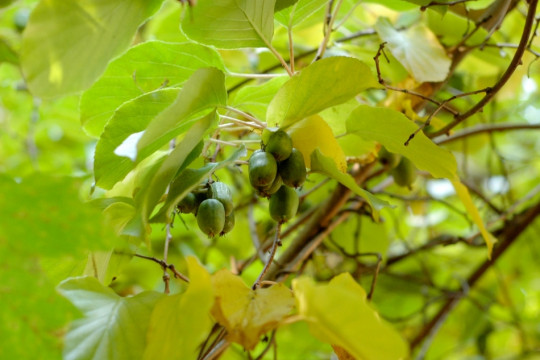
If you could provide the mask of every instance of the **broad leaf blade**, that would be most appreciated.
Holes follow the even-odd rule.
[[[69,300],[81,311],[84,317],[72,323],[72,327],[65,337],[64,359],[73,360],[94,360],[141,359],[144,351],[146,340],[146,333],[154,305],[163,295],[156,292],[144,292],[132,297],[121,298],[111,289],[100,284],[98,280],[92,277],[78,277],[63,281],[58,288],[59,292]]]
[[[90,86],[103,71],[109,60],[129,46],[136,31],[141,23],[159,9],[163,0],[135,0],[131,1],[115,0],[88,0],[78,1],[50,0],[40,2],[32,12],[27,26],[24,32],[21,54],[22,69],[31,92],[38,97],[50,98],[80,91]]]
[[[195,41],[220,48],[230,49],[242,47],[264,47],[270,45],[273,35],[273,19],[275,0],[199,0],[196,6],[192,7],[191,14],[186,14],[182,22],[182,29],[187,36]]]
[[[270,80],[261,85],[245,86],[238,90],[234,98],[231,102],[234,107],[248,112],[259,119],[266,119],[267,108],[272,99],[283,84],[288,80],[288,76],[282,76]]]
[[[252,350],[259,342],[263,334],[277,327],[280,323],[291,311],[294,306],[294,299],[289,289],[282,284],[277,284],[270,287],[253,290],[246,285],[241,278],[224,269],[219,271],[212,276],[212,282],[215,290],[216,300],[212,312],[217,321],[227,329],[227,336],[229,340],[240,344],[248,350]]]
[[[189,272],[190,283],[185,293],[163,297],[156,305],[152,314],[148,331],[148,344],[144,353],[144,358],[149,360],[158,359],[196,359],[200,345],[210,332],[213,323],[209,315],[211,309],[214,302],[214,293],[209,273],[198,262],[195,258],[190,256],[187,260]]]
[[[356,358],[365,360],[392,359],[406,359],[408,355],[408,346],[401,336],[372,309],[367,302],[365,292],[347,272],[334,278],[327,284],[322,285],[316,284],[312,279],[305,277],[293,280],[293,289],[297,302],[299,313],[305,317],[312,333],[319,340],[341,347]]]
[[[283,9],[275,14],[275,19],[284,26],[292,28],[302,23],[306,19],[312,15],[327,4],[329,0],[299,0],[292,6],[283,7]],[[276,6],[277,8],[277,1]]]
[[[300,74],[295,76],[285,83],[270,103],[267,113],[267,119],[269,126],[287,127],[304,118],[317,113],[329,107],[343,103],[350,99],[362,91],[372,87],[380,87],[367,65],[356,59],[345,57],[332,57],[318,61],[304,69]]]
[[[341,172],[336,166],[334,162],[331,158],[324,156],[317,148],[311,155],[311,171],[324,174],[336,180],[364,199],[369,204],[372,209],[372,214],[375,220],[378,220],[379,214],[379,210],[384,207],[391,206],[385,201],[381,200],[369,192],[359,187],[356,183],[354,179],[350,174]]]
[[[346,122],[347,130],[348,134],[355,134],[366,140],[371,140],[379,142],[391,152],[401,154],[411,160],[418,169],[427,171],[435,177],[452,179],[457,176],[457,164],[453,155],[448,151],[439,147],[426,137],[423,132],[419,132],[410,142],[407,147],[403,144],[416,129],[417,131],[417,125],[400,112],[386,108],[361,105],[352,112]]]
[[[386,18],[380,18],[376,23],[375,28],[383,41],[387,43],[387,46],[395,57],[408,71],[418,82],[437,82],[445,80],[450,70],[451,61],[433,33],[428,28],[423,25],[416,25],[405,31],[401,32],[395,30]]]
[[[214,50],[199,44],[185,43],[178,44],[155,41],[148,41],[132,48],[109,64],[105,72],[96,83],[83,94],[80,107],[81,113],[81,122],[88,133],[97,136],[101,133],[105,124],[113,115],[115,110],[127,101],[159,89],[164,86],[179,88],[198,68],[213,67],[223,70],[224,67],[219,54]]]
[[[148,126],[137,144],[137,162],[143,159],[167,143],[176,136],[186,131],[194,121],[193,117],[205,110],[226,104],[227,100],[227,95],[224,83],[225,79],[224,75],[221,71],[214,68],[204,68],[196,71],[185,84],[174,103],[158,115]]]
[[[94,169],[96,184],[105,189],[111,189],[113,185],[124,178],[134,167],[133,161],[129,158],[115,154],[115,150],[131,135],[142,131],[147,127],[151,120],[173,103],[178,95],[179,89],[162,89],[141,96],[125,103],[116,111],[104,130],[97,144],[94,157]]]

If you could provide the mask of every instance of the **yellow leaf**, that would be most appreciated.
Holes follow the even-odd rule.
[[[193,257],[187,258],[190,279],[190,283],[185,293],[166,296],[157,303],[153,311],[148,332],[148,343],[144,355],[144,359],[196,359],[200,345],[208,335],[212,327],[212,321],[210,315],[210,310],[214,302],[214,297],[210,275],[202,265]]]
[[[229,340],[238,343],[248,350],[253,349],[259,342],[261,335],[277,327],[280,323],[290,312],[294,306],[294,298],[290,290],[282,284],[274,285],[268,288],[253,290],[245,285],[241,278],[224,269],[219,271],[212,276],[212,282],[214,287],[216,298],[212,313],[216,320],[227,329]]]
[[[346,172],[347,168],[347,164],[345,154],[337,141],[329,125],[318,115],[314,115],[304,119],[294,124],[287,130],[293,141],[293,146],[302,152],[307,167],[311,169],[311,154],[315,149],[319,148],[322,154],[333,159],[338,169],[342,172]]]
[[[357,359],[370,360],[377,360],[381,359],[390,360],[404,359],[408,357],[408,345],[393,327],[380,318],[377,312],[371,308],[366,299],[366,294],[363,288],[354,281],[350,274],[344,273],[334,278],[327,284],[316,284],[311,278],[301,277],[293,281],[293,288],[300,314],[304,316],[309,325],[311,333],[320,340],[343,349],[349,354]]]
[[[488,251],[488,258],[491,259],[491,255],[493,247],[497,240],[493,235],[488,232],[478,211],[472,200],[468,190],[461,182],[458,177],[451,180],[454,187],[458,196],[465,207],[468,213],[471,217],[473,221],[478,227],[484,240],[486,243]]]

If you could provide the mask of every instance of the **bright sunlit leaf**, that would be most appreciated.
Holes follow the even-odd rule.
[[[322,154],[334,160],[336,167],[342,172],[347,172],[347,162],[343,151],[335,138],[329,125],[318,115],[314,115],[296,123],[289,128],[288,132],[293,141],[293,147],[297,148],[303,154],[305,162],[307,168],[311,168],[311,154],[315,149],[319,149]]]
[[[183,293],[162,297],[155,307],[152,313],[148,330],[148,344],[144,353],[144,359],[152,360],[157,358],[166,359],[196,359],[201,344],[209,333],[213,323],[209,314],[214,302],[214,293],[210,275],[197,259],[191,256],[187,258],[190,282],[187,290]]]
[[[443,81],[447,77],[450,67],[451,61],[433,33],[426,26],[419,24],[414,26],[404,31],[396,31],[386,18],[379,18],[375,26],[379,35],[394,56],[409,72],[418,82],[434,82]]]
[[[296,122],[325,109],[345,102],[361,92],[369,88],[376,88],[380,86],[368,66],[360,61],[349,57],[330,57],[316,62],[305,68],[297,75],[284,84],[272,100],[267,111],[267,121],[270,126],[288,127]]]
[[[211,312],[218,322],[226,328],[229,340],[240,344],[248,350],[253,349],[258,343],[262,335],[278,326],[291,311],[294,306],[294,298],[290,290],[282,284],[277,284],[270,287],[253,290],[246,285],[241,278],[224,269],[219,271],[212,276],[212,282],[215,290],[216,302]]]
[[[390,360],[406,359],[408,355],[408,345],[392,326],[380,318],[377,312],[368,304],[364,289],[356,283],[349,273],[344,273],[334,278],[327,284],[316,284],[311,278],[303,277],[293,280],[293,289],[299,312],[308,323],[312,334],[321,341],[338,346],[356,358],[366,360],[377,360],[381,359]]]

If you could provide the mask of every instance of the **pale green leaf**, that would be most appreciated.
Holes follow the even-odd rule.
[[[212,67],[224,69],[220,56],[216,51],[202,45],[187,43],[168,43],[156,41],[152,41],[143,43],[132,48],[109,64],[105,72],[94,85],[83,94],[80,105],[81,117],[81,122],[88,133],[95,136],[100,135],[106,122],[113,116],[114,111],[125,102],[163,87],[180,87],[197,69],[205,67]]]
[[[388,108],[376,107],[361,105],[350,114],[346,124],[348,133],[358,135],[366,140],[373,140],[379,142],[391,152],[401,154],[411,160],[418,169],[427,171],[435,177],[452,179],[456,177],[457,165],[455,158],[450,152],[439,147],[426,137],[423,132],[419,132],[410,142],[406,147],[404,143],[414,131],[418,129],[417,125],[400,112]]]
[[[71,360],[134,360],[142,358],[146,342],[146,333],[154,305],[163,295],[156,292],[144,292],[132,297],[119,297],[111,288],[103,286],[98,280],[92,277],[77,277],[63,281],[58,287],[59,292],[70,301],[80,310],[84,317],[74,321],[65,337],[64,359]]]
[[[105,128],[97,144],[94,157],[94,172],[97,185],[108,190],[117,182],[123,179],[134,167],[134,163],[129,158],[116,155],[114,151],[132,134],[142,132],[150,122],[153,119],[161,112],[173,103],[178,94],[179,89],[163,89],[148,93],[127,102],[118,109]]]
[[[168,194],[167,199],[165,203],[156,215],[152,218],[152,222],[170,222],[170,217],[176,205],[181,200],[192,190],[199,185],[202,181],[210,176],[213,172],[230,165],[239,159],[246,156],[247,152],[245,147],[241,147],[225,160],[218,163],[209,163],[198,169],[186,169],[177,176],[171,184]]]
[[[212,310],[212,315],[227,331],[227,338],[231,341],[238,343],[248,350],[254,349],[263,334],[279,326],[286,316],[290,313],[294,306],[294,298],[289,289],[284,284],[276,284],[267,288],[259,288],[254,290],[248,287],[240,277],[223,268],[212,276],[212,283],[215,291],[216,301]]]
[[[7,62],[12,64],[17,65],[19,64],[19,60],[18,55],[12,48],[4,39],[0,38],[0,64],[3,62]]]
[[[182,28],[185,34],[193,40],[204,44],[211,45],[221,48],[231,49],[245,47],[266,47],[270,45],[273,36],[274,26],[273,19],[275,0],[199,0],[196,6],[192,7],[191,13],[183,17]]]
[[[227,95],[224,82],[225,80],[224,75],[221,71],[214,68],[204,68],[196,71],[185,84],[178,95],[174,103],[162,112],[154,119],[150,123],[144,132],[137,144],[137,162],[140,161],[170,141],[170,140],[184,132],[196,121],[195,116],[205,110],[225,105],[227,101]]]
[[[470,33],[471,35],[464,44],[469,46],[478,45],[484,42],[489,35],[487,30],[483,27],[478,27],[472,34],[472,29],[470,29],[470,19],[458,15],[452,12],[448,12],[443,15],[435,11],[428,9],[426,12],[426,20],[429,27],[444,44],[454,45],[462,41],[465,33]],[[467,4],[468,8],[471,4]]]
[[[374,87],[380,86],[367,65],[356,59],[347,57],[331,57],[316,62],[302,70],[300,74],[295,76],[285,83],[272,100],[267,111],[267,122],[272,126],[287,127],[306,117],[317,113],[329,107],[346,102],[362,91]]]
[[[450,69],[451,61],[436,37],[425,25],[419,24],[415,25],[404,31],[399,31],[395,30],[386,18],[379,18],[375,26],[376,31],[394,56],[408,71],[418,82],[437,82],[445,80]]]
[[[21,52],[22,69],[29,87],[34,95],[46,98],[77,92],[90,86],[104,70],[109,60],[129,46],[136,31],[141,23],[159,9],[163,0],[83,0],[77,1],[49,0],[39,2],[31,14],[24,33]]]
[[[163,297],[156,305],[152,314],[148,331],[148,344],[144,353],[144,359],[169,359],[173,360],[196,359],[201,344],[210,332],[213,322],[209,316],[214,300],[214,295],[210,275],[203,266],[199,264],[195,257],[187,257],[190,281],[189,285],[185,293]]]
[[[300,24],[304,20],[313,14],[327,4],[329,0],[299,0],[292,6],[287,7],[280,11],[275,14],[275,19],[283,25],[283,26],[292,28]]]
[[[293,142],[293,146],[303,154],[305,163],[307,168],[311,168],[311,155],[315,149],[318,149],[323,155],[332,159],[338,169],[342,172],[347,172],[347,162],[343,151],[335,138],[331,128],[319,115],[313,115],[302,120],[292,125],[288,130],[288,132]]]
[[[381,200],[369,192],[359,187],[356,183],[354,179],[350,174],[341,172],[336,166],[334,161],[330,158],[325,156],[317,149],[311,155],[311,171],[324,174],[336,180],[364,199],[369,204],[372,209],[372,214],[375,220],[378,220],[379,216],[379,210],[382,208],[390,205],[385,201]]]
[[[363,288],[354,281],[350,274],[344,273],[334,278],[327,284],[316,284],[311,278],[303,277],[293,280],[293,289],[299,312],[308,323],[312,334],[321,341],[341,347],[357,359],[368,360],[399,360],[408,358],[408,345],[396,330],[389,324],[382,320],[375,310],[371,308],[366,299],[366,294]]]
[[[267,108],[270,102],[282,85],[288,80],[288,76],[282,76],[270,80],[260,85],[244,86],[236,92],[235,98],[231,101],[231,105],[238,109],[243,110],[253,115],[259,119],[266,119]]]

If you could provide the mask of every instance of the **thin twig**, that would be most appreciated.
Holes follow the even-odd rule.
[[[338,14],[340,8],[342,4],[343,0],[338,0],[335,7],[332,12],[334,0],[330,0],[328,3],[325,18],[325,34],[323,40],[322,40],[316,55],[313,62],[320,60],[323,56],[328,44],[328,42],[333,31],[333,25]]]
[[[188,283],[190,282],[188,277],[177,271],[174,265],[173,264],[169,264],[163,260],[158,259],[154,257],[147,256],[139,254],[132,254],[133,256],[152,261],[158,264],[164,269],[168,269],[173,272],[175,278],[179,278]]]
[[[263,129],[265,127],[256,122],[249,122],[237,119],[236,118],[224,115],[219,116],[223,119],[225,119],[237,124],[244,125],[253,128]],[[226,125],[228,124],[223,124]]]
[[[494,97],[510,78],[520,64],[524,52],[525,52],[535,18],[535,14],[538,2],[538,0],[531,0],[529,4],[529,8],[526,19],[523,32],[517,49],[511,62],[504,73],[498,81],[482,99],[465,113],[455,116],[453,121],[439,130],[428,135],[431,138],[447,133],[456,126],[479,111]]]
[[[229,72],[226,74],[235,77],[245,78],[252,79],[271,79],[277,77],[288,76],[284,74],[279,74],[259,73],[239,73]]]
[[[225,109],[236,113],[241,115],[246,118],[252,121],[265,128],[266,126],[266,124],[249,114],[233,107],[229,106],[224,106]]]
[[[508,131],[513,130],[540,129],[540,124],[535,124],[521,123],[517,124],[507,123],[500,124],[491,124],[487,125],[481,124],[474,127],[467,128],[442,139],[435,139],[434,142],[439,145],[445,144],[461,139],[483,133],[487,133]]]
[[[277,247],[281,244],[280,239],[280,235],[282,223],[280,221],[276,226],[276,228],[275,235],[272,247],[270,251],[270,253],[269,257],[257,279],[254,284],[253,283],[252,289],[257,289],[260,285],[260,283],[263,278],[268,270],[269,267],[271,263],[272,263],[277,250]]]

